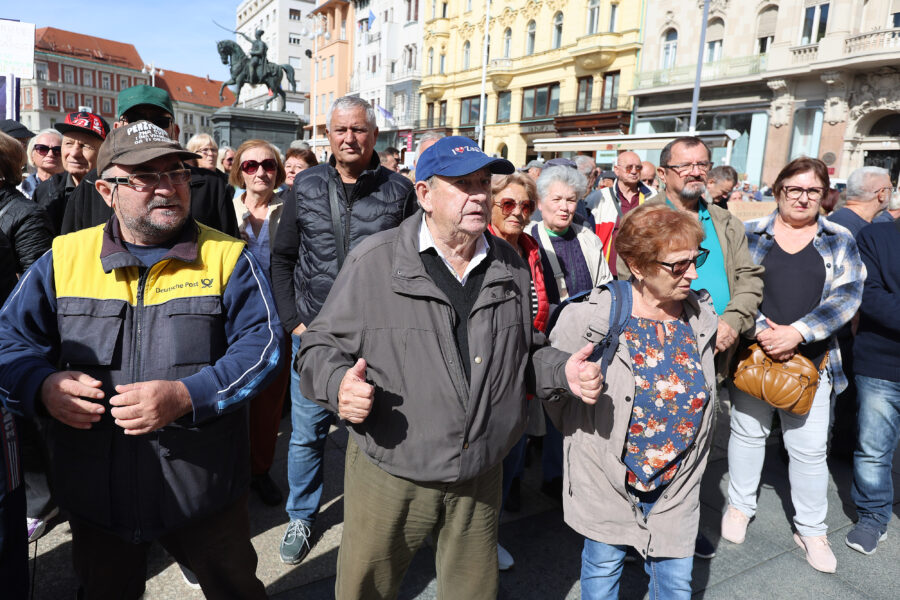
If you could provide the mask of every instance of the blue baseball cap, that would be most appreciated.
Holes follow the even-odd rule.
[[[426,149],[418,160],[416,168],[416,181],[423,181],[434,175],[449,176],[466,175],[486,167],[494,174],[512,174],[515,170],[514,165],[506,159],[487,156],[472,139],[464,136],[450,136],[442,138]]]

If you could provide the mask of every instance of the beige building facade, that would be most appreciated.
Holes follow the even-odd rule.
[[[702,55],[703,65],[697,129],[736,129],[739,134],[731,164],[752,184],[771,184],[780,169],[792,158],[805,155],[823,159],[834,177],[845,177],[854,169],[867,163],[890,168],[895,182],[900,168],[900,4],[897,0],[801,0],[745,2],[712,0]],[[687,3],[670,0],[656,0],[646,15],[640,69],[634,83],[635,133],[687,131],[696,66],[701,53],[702,0]]]

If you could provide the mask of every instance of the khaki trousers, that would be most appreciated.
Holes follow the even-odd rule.
[[[498,592],[497,534],[501,491],[501,463],[469,481],[453,483],[419,483],[392,476],[375,465],[360,449],[351,436],[347,446],[344,489],[344,525],[338,560],[335,594],[338,600],[396,598],[402,580],[414,555],[428,535],[432,535],[436,550],[437,596],[440,600],[460,599],[469,600],[483,599],[496,600]]]

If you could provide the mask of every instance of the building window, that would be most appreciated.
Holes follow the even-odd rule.
[[[757,31],[756,35],[757,41],[757,46],[756,48],[757,54],[766,54],[768,50],[774,42],[778,12],[778,8],[774,6],[768,7],[759,14],[757,20]]]
[[[335,57],[333,55],[329,57],[329,76],[334,76]]]
[[[24,91],[24,102],[27,106],[32,104],[32,92],[31,88],[25,88]]]
[[[58,92],[54,90],[47,90],[47,102],[48,106],[52,106],[54,107],[58,106]]]
[[[45,81],[48,80],[48,67],[47,63],[39,62],[35,62],[35,77],[37,80],[41,80]]]
[[[511,53],[511,41],[512,33],[510,28],[508,28],[504,31],[503,38],[503,58],[509,58]]]
[[[435,106],[434,103],[427,103],[427,112],[426,127],[431,129],[434,125],[434,110]]]
[[[289,9],[289,19],[291,20],[300,21],[302,18],[302,14],[300,10],[296,9]]]
[[[600,0],[590,0],[588,7],[587,24],[587,34],[594,34],[598,32],[599,26]]]
[[[527,25],[526,40],[526,44],[525,55],[533,55],[535,48],[535,41],[536,25],[534,20],[531,20]]]
[[[406,6],[406,18],[407,22],[418,21],[418,10],[419,0],[405,0]]]
[[[101,73],[101,89],[111,90],[111,79],[110,74],[106,73]]]
[[[76,109],[76,96],[74,93],[66,92],[64,95],[64,108],[69,109]]]
[[[469,41],[465,41],[463,45],[463,70],[470,69],[470,60],[471,46]]]
[[[303,39],[300,35],[290,34],[289,33],[288,40],[289,44],[296,45],[300,45],[303,43]]]
[[[497,113],[496,122],[510,122],[511,106],[511,91],[502,91],[498,93]]]
[[[480,96],[475,96],[473,97],[461,99],[460,125],[462,126],[475,124],[479,122],[480,112]]]
[[[432,0],[431,5],[431,12],[432,18],[436,18],[438,17],[436,0]]]
[[[447,1],[442,3],[441,14],[442,18],[447,18],[448,16],[448,5]]]
[[[443,75],[445,72],[446,58],[445,54],[441,54],[439,60],[439,73]]]
[[[804,13],[804,22],[802,27],[800,44],[804,45],[817,43],[826,34],[829,9],[829,2],[818,4],[806,7]]]
[[[823,110],[819,108],[803,108],[795,111],[793,125],[790,160],[803,156],[818,156],[823,122]]]
[[[446,127],[446,122],[447,110],[448,104],[446,100],[440,102],[439,109],[439,121],[438,125],[441,127]]]
[[[603,93],[601,109],[605,110],[614,110],[618,108],[618,96],[620,77],[620,72],[612,72],[604,74]]]
[[[75,84],[74,69],[67,66],[63,68],[63,79],[64,83],[71,84]]]
[[[120,91],[129,87],[129,82],[128,77],[124,76],[123,76],[121,77],[120,78]]]
[[[892,27],[895,28],[900,28],[900,12],[894,12],[891,16]]]
[[[83,102],[82,106],[83,106],[90,110],[87,112],[93,112],[94,108],[94,100],[93,96],[83,96],[82,98]]]
[[[709,63],[717,62],[721,59],[721,55],[724,33],[724,22],[720,19],[714,19],[708,24],[707,31],[707,35],[706,50],[704,54],[704,62]]]
[[[558,12],[554,17],[552,39],[552,48],[556,49],[560,47],[562,41],[563,21],[563,17],[562,12]]]
[[[466,12],[468,12],[472,11],[472,0],[466,0]]]
[[[102,112],[108,114],[112,114],[112,100],[109,98],[102,98]]]
[[[522,119],[530,119],[557,115],[559,106],[559,97],[560,87],[558,83],[524,89],[522,115]]]
[[[617,12],[618,4],[612,3],[610,7],[610,12],[608,32],[615,32],[617,23]]]
[[[428,52],[428,56],[427,71],[429,75],[433,74],[434,70],[434,49],[430,48]]]
[[[660,64],[661,69],[670,69],[674,67],[676,59],[677,45],[678,36],[677,31],[673,29],[668,29],[663,38],[663,42],[661,51]]]
[[[84,86],[93,87],[93,73],[90,71],[82,71],[82,83]]]
[[[578,87],[576,107],[576,112],[588,112],[591,108],[592,98],[593,76],[587,76],[577,79]]]
[[[296,74],[302,67],[302,62],[300,57],[295,57],[291,56],[289,59],[289,63],[294,70]]]

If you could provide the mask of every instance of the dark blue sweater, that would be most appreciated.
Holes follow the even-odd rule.
[[[857,237],[859,251],[867,272],[860,312],[860,323],[854,346],[854,361],[856,374],[896,382],[900,381],[900,292],[900,237],[900,231],[894,223],[874,223],[862,229]]]

